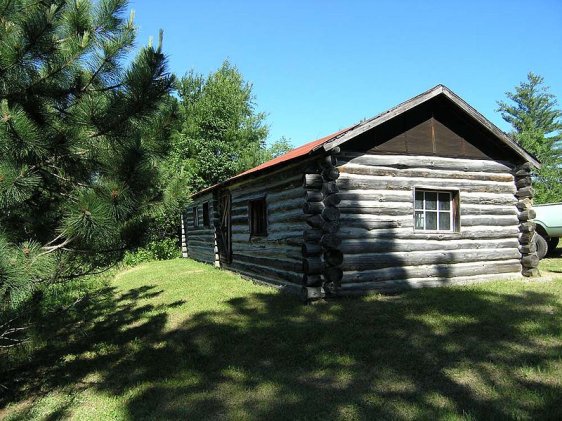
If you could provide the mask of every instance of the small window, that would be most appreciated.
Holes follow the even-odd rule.
[[[193,207],[193,224],[195,228],[199,227],[199,220],[198,209],[197,207]]]
[[[267,211],[266,202],[265,198],[249,201],[249,215],[250,231],[252,236],[267,236]]]
[[[415,189],[415,214],[414,216],[415,230],[434,231],[455,231],[459,228],[456,219],[458,214],[457,205],[458,202],[457,197],[458,193],[447,191],[434,191]]]
[[[209,202],[204,202],[203,205],[203,223],[204,227],[210,227],[210,223],[209,206]]]

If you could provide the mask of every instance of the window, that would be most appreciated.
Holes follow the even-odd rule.
[[[197,207],[193,207],[193,222],[194,228],[200,227],[199,226],[199,220],[198,209]]]
[[[436,191],[415,189],[415,213],[414,218],[415,226],[415,230],[436,231],[457,231],[459,225],[457,221],[458,209],[458,193],[447,191]]]
[[[260,199],[249,201],[249,217],[250,230],[251,236],[267,236],[267,210],[265,197]]]
[[[204,202],[203,205],[203,226],[206,227],[210,227],[210,223],[209,206],[209,202]]]

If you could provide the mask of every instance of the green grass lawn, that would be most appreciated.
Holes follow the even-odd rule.
[[[144,264],[118,274],[102,293],[84,303],[72,314],[54,315],[42,328],[53,337],[34,355],[33,362],[13,369],[0,383],[8,388],[0,390],[0,417],[12,420],[73,418],[78,419],[361,419],[396,418],[451,419],[562,418],[562,279],[491,282],[472,286],[426,289],[393,296],[372,296],[361,299],[339,300],[304,306],[296,298],[244,280],[233,274],[185,259]],[[556,259],[543,261],[543,269],[562,272],[562,265]]]

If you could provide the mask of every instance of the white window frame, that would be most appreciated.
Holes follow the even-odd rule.
[[[455,232],[455,202],[454,198],[455,192],[448,190],[438,190],[422,188],[415,188],[413,201],[414,211],[413,215],[414,221],[414,230],[418,232]],[[427,213],[436,213],[437,229],[425,229],[427,219],[426,218]],[[426,193],[436,193],[436,209],[432,209],[430,210],[426,209]],[[449,229],[439,229],[439,215],[442,213],[449,213]],[[439,204],[440,203],[439,196],[441,194],[447,194],[449,197],[449,210],[441,210]],[[423,228],[416,227],[416,214],[419,212],[423,212]],[[416,197],[417,193],[423,193],[423,208],[416,207]]]

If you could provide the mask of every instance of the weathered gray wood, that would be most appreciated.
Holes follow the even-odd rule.
[[[344,257],[343,258],[343,253],[339,250],[334,249],[332,250],[328,250],[324,253],[323,258],[327,265],[336,266],[338,266],[342,264]]]
[[[507,172],[503,173],[473,171],[441,170],[436,170],[417,168],[409,168],[399,169],[399,168],[362,165],[350,163],[340,167],[340,173],[371,176],[388,177],[428,178],[443,179],[455,179],[484,181],[507,182],[513,183],[514,179],[513,175]]]
[[[438,251],[457,250],[464,249],[468,250],[493,248],[494,249],[518,249],[519,243],[515,235],[514,237],[505,239],[471,240],[451,239],[446,241],[440,240],[428,240],[406,239],[395,240],[393,239],[346,239],[341,241],[340,250],[347,256],[354,254],[396,252]]]
[[[518,216],[519,220],[523,222],[536,218],[536,211],[533,209],[528,209],[530,210],[523,211],[518,214]]]
[[[448,264],[466,262],[519,259],[521,255],[517,249],[497,249],[461,250],[433,251],[425,252],[399,252],[377,253],[346,255],[342,267],[346,271],[358,271],[371,269],[374,267],[388,267],[437,264],[448,263]]]
[[[358,176],[350,174],[343,174],[338,181],[338,185],[341,190],[358,189],[369,189],[410,190],[415,187],[419,188],[434,189],[443,189],[445,185],[449,189],[456,189],[474,192],[510,193],[515,194],[515,187],[514,183],[506,183],[477,181],[446,179],[417,179],[398,177],[380,177]]]
[[[303,273],[311,275],[312,274],[316,275],[321,274],[324,269],[325,265],[320,257],[309,257],[303,258],[302,267]]]
[[[306,214],[321,214],[325,207],[325,205],[321,202],[305,202],[303,205],[303,212]]]
[[[283,284],[287,282],[299,285],[301,285],[302,279],[302,273],[289,272],[275,269],[270,267],[257,265],[233,260],[233,262],[225,266],[229,269],[234,270],[252,278],[260,279],[272,284],[276,284],[280,283]]]
[[[410,266],[405,265],[372,270],[358,271],[345,271],[342,280],[342,285],[364,283],[372,283],[390,280],[401,279],[424,278],[452,278],[487,274],[516,273],[521,270],[521,265],[518,259],[512,259],[504,261],[486,261],[465,263]]]
[[[241,254],[234,252],[232,262],[241,262],[246,263],[249,267],[254,265],[262,267],[266,267],[283,271],[291,272],[295,273],[299,273],[301,269],[301,262],[298,260],[294,260],[286,258],[270,258],[261,256]]]
[[[528,277],[535,277],[540,276],[540,272],[536,267],[528,268],[524,267],[521,272],[523,276]]]
[[[459,171],[475,171],[501,173],[510,173],[514,167],[510,164],[488,160],[465,159],[428,156],[394,155],[371,155],[344,151],[339,159],[345,159],[351,163],[375,166],[382,166],[400,168],[422,168]]]
[[[318,162],[321,168],[331,168],[337,165],[337,159],[335,156],[331,155],[327,155],[321,158],[320,158]]]
[[[322,217],[327,221],[331,222],[335,222],[339,221],[340,214],[340,210],[338,208],[334,207],[325,207],[322,211]]]
[[[516,226],[519,224],[519,220],[516,215],[502,215],[498,216],[492,215],[461,215],[461,226],[465,227],[474,226],[482,226],[486,225],[493,226]]]
[[[317,243],[313,243],[307,242],[303,244],[302,249],[302,255],[306,257],[315,256],[319,256],[322,254],[323,250],[321,246]]]
[[[341,199],[338,194],[332,194],[325,196],[325,197],[323,201],[324,205],[329,206],[337,206],[341,201]]]
[[[341,268],[339,267],[325,267],[322,273],[323,276],[326,281],[327,282],[331,282],[337,285],[339,285],[340,284],[343,277],[343,272]]]
[[[312,229],[305,229],[303,233],[303,237],[305,241],[312,241],[310,242],[319,241],[322,237],[324,232],[320,229],[316,229],[310,228]]]
[[[524,233],[527,233],[534,232],[536,228],[536,223],[531,221],[526,221],[528,222],[521,223],[519,226],[519,230]]]
[[[323,280],[321,275],[314,275],[304,274],[302,280],[302,284],[305,286],[310,286],[308,287],[314,286],[318,286],[318,287],[322,285]]]
[[[305,174],[303,178],[303,187],[306,189],[315,189],[319,190],[323,188],[322,187],[324,180],[320,174]]]
[[[339,189],[335,181],[330,181],[332,182],[324,182],[322,186],[322,192],[326,195],[338,193]]]
[[[308,202],[320,202],[324,200],[324,195],[321,191],[317,191],[307,190],[309,191],[305,191],[305,201]]]
[[[333,181],[338,179],[340,175],[340,172],[338,168],[334,167],[329,167],[331,168],[327,168],[323,169],[322,174],[323,179],[327,181]]]
[[[320,245],[325,248],[328,249],[336,249],[340,246],[341,242],[341,240],[337,235],[333,234],[323,234],[319,240]]]
[[[532,269],[537,267],[539,262],[539,259],[535,252],[531,254],[525,255],[521,258],[521,263],[523,267]]]
[[[526,177],[520,178],[518,178],[515,183],[517,188],[529,187],[532,185],[532,181],[530,176]]]
[[[527,244],[522,244],[518,246],[519,251],[523,254],[527,254],[536,253],[537,250],[535,242],[531,242]]]
[[[521,198],[530,198],[534,197],[534,189],[531,187],[524,187],[519,189],[518,189],[515,195],[516,197]]]
[[[409,289],[413,289],[429,287],[434,287],[452,285],[460,285],[502,279],[515,279],[521,277],[520,272],[509,272],[505,273],[498,273],[477,275],[473,276],[448,278],[448,277],[400,279],[358,284],[343,284],[337,291],[338,296],[362,295],[372,292],[382,292],[389,293],[403,291]]]

